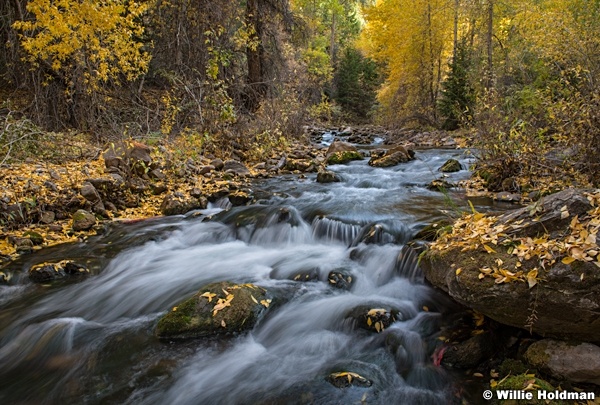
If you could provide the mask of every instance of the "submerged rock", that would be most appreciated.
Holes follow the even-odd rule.
[[[259,318],[270,305],[271,300],[267,298],[267,290],[252,284],[245,284],[241,285],[228,282],[220,282],[204,286],[192,297],[178,304],[158,321],[155,332],[158,337],[164,339],[182,339],[195,338],[223,334],[239,333],[252,328]]]
[[[529,364],[548,374],[560,380],[566,380],[571,382],[590,383],[600,385],[600,347],[587,343],[572,343],[547,339],[545,339],[534,343],[526,350],[525,357]]]

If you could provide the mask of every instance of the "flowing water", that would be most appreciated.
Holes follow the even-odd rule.
[[[425,185],[441,174],[436,170],[450,157],[458,158],[466,168],[472,161],[470,155],[454,150],[417,151],[417,160],[391,168],[372,168],[364,161],[329,167],[343,178],[341,183],[318,184],[313,174],[303,178],[291,175],[256,183],[254,193],[263,197],[256,205],[225,210],[214,208],[183,217],[160,218],[131,224],[113,224],[105,235],[92,238],[84,243],[53,247],[23,258],[3,270],[13,272],[13,284],[0,287],[0,404],[78,403],[87,404],[271,404],[305,403],[324,404],[442,404],[461,400],[454,395],[460,382],[433,364],[431,356],[442,324],[452,311],[449,300],[426,285],[416,263],[417,255],[405,245],[421,227],[458,209],[468,209],[465,197],[458,191],[443,193],[427,190]],[[208,283],[225,280],[264,286],[275,298],[266,316],[248,333],[236,336],[175,342],[158,341],[152,331],[161,315]],[[30,283],[25,274],[31,264],[74,257],[88,265],[94,274],[81,281],[38,285]],[[396,307],[400,312],[399,320],[380,333],[358,329],[352,315],[356,308]],[[331,372],[352,371],[372,381],[372,386],[337,388],[326,380]],[[355,280],[350,290],[336,289],[327,283],[328,273],[340,269]],[[294,274],[309,272],[315,280],[309,282],[293,281]],[[450,182],[468,177],[467,169],[450,175]],[[369,244],[362,243],[369,230],[373,230]]]

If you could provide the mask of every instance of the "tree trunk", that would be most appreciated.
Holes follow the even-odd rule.
[[[247,84],[248,86],[248,108],[255,111],[265,93],[265,86],[262,73],[261,40],[261,27],[259,15],[259,9],[258,4],[259,0],[247,0],[246,18],[248,26],[254,28],[254,34],[250,40],[251,44],[246,49],[248,76]]]
[[[494,4],[493,0],[489,0],[488,9],[487,34],[486,38],[487,46],[487,63],[486,86],[488,90],[492,88],[493,78],[493,14],[493,8]]]

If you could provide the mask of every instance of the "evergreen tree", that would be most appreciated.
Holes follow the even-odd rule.
[[[466,44],[462,42],[457,44],[456,51],[454,56],[449,65],[449,70],[448,75],[442,84],[441,96],[438,103],[438,110],[441,116],[444,120],[442,127],[448,130],[454,130],[471,121],[475,97],[474,91],[469,81],[468,73],[470,66],[470,62]]]
[[[336,100],[344,110],[360,119],[367,119],[376,102],[376,91],[381,82],[381,76],[377,64],[369,58],[365,58],[357,49],[348,47],[343,53],[336,76],[337,92]]]

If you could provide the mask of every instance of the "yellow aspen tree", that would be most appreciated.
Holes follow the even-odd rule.
[[[453,15],[454,2],[446,0],[380,0],[373,6],[365,9],[366,26],[362,33],[360,44],[368,56],[387,65],[387,78],[379,94],[379,100],[385,109],[384,118],[390,121],[396,121],[412,117],[431,122],[436,121],[436,102],[439,92],[439,87],[448,58],[452,52]]]
[[[89,94],[98,90],[101,85],[109,83],[118,84],[123,80],[132,81],[147,71],[151,55],[144,50],[141,38],[145,30],[140,19],[148,8],[148,2],[131,0],[31,0],[27,5],[27,11],[34,16],[34,20],[17,21],[13,27],[21,32],[20,42],[34,68],[38,68],[51,73],[46,79],[59,78],[65,83],[67,93],[75,88],[82,89]]]

